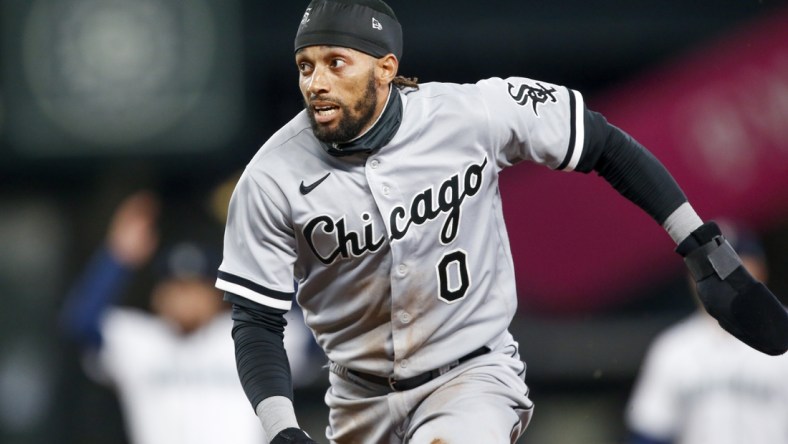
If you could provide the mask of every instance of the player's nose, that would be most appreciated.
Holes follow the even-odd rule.
[[[328,92],[330,89],[330,85],[327,73],[324,67],[317,66],[314,69],[308,83],[307,90],[311,95],[317,95]]]

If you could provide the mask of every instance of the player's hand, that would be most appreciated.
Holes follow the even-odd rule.
[[[723,328],[743,342],[755,349],[770,355],[780,355],[788,351],[788,312],[765,285],[754,278],[744,267],[739,257],[724,237],[715,222],[708,222],[696,230],[677,247],[676,251],[682,255],[696,282],[699,298],[707,312],[716,319]]]
[[[317,444],[317,442],[311,439],[303,430],[295,428],[287,428],[278,433],[271,442],[271,444]]]
[[[118,261],[129,267],[135,268],[140,266],[150,259],[158,246],[158,234],[156,225],[160,204],[157,196],[148,191],[139,191],[124,199],[115,212],[107,236],[107,243],[111,253]]]

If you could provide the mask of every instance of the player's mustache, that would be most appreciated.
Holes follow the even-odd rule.
[[[307,104],[311,107],[315,107],[315,102],[322,103],[327,103],[332,104],[339,107],[344,107],[344,103],[340,100],[336,98],[328,96],[316,95],[311,95],[308,97]]]

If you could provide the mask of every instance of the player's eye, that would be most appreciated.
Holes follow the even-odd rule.
[[[335,59],[331,59],[330,64],[331,68],[340,68],[346,65],[346,63],[343,59],[337,58],[333,58]]]
[[[296,64],[299,71],[302,75],[308,74],[311,70],[311,65],[305,62],[301,62]]]

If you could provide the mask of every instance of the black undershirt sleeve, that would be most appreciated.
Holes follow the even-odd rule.
[[[224,300],[232,304],[232,317],[234,321],[232,332],[235,347],[236,363],[241,384],[254,410],[262,400],[272,396],[283,396],[293,401],[293,392],[289,361],[283,344],[284,330],[287,323],[284,317],[285,311],[267,307],[231,293],[225,293]]]
[[[687,198],[667,169],[644,147],[623,131],[612,125],[600,114],[586,109],[584,118],[585,132],[584,151],[576,170],[587,173],[594,170],[608,182],[622,195],[640,207],[661,225],[678,207],[687,202]]]

